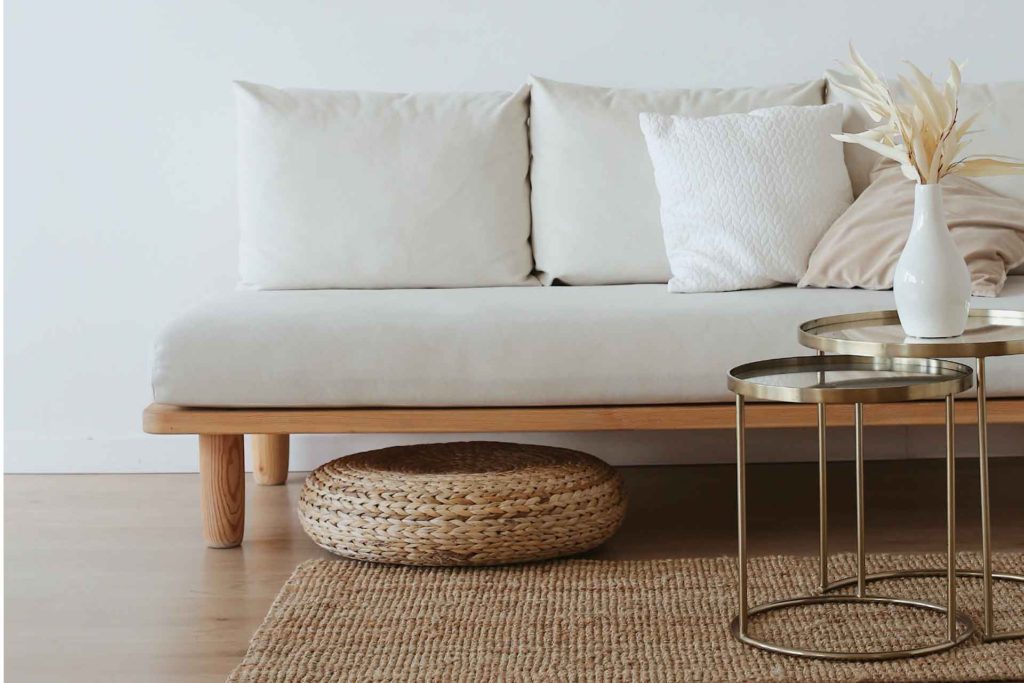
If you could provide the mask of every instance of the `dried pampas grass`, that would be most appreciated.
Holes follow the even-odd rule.
[[[901,75],[898,80],[909,97],[910,102],[898,102],[886,82],[871,69],[851,45],[850,49],[851,63],[844,64],[857,84],[834,82],[835,87],[858,98],[873,121],[881,125],[864,132],[832,135],[838,140],[863,146],[899,163],[905,176],[922,184],[933,184],[950,174],[972,177],[1012,174],[1024,174],[1024,164],[1010,158],[993,156],[962,156],[980,111],[961,120],[958,105],[962,66],[950,60],[950,76],[940,89],[927,74],[908,62],[914,80]]]

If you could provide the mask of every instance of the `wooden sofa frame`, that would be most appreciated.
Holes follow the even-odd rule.
[[[289,440],[290,434],[399,433],[437,433],[729,429],[736,425],[733,404],[711,404],[470,408],[355,408],[321,409],[287,408],[271,409],[192,408],[152,404],[143,411],[144,431],[153,434],[199,434],[199,460],[203,533],[208,547],[229,548],[241,544],[244,528],[244,434],[253,435],[254,479],[262,485],[284,484],[288,474]],[[865,424],[878,426],[940,425],[944,423],[944,401],[865,405]],[[746,423],[749,428],[791,428],[816,426],[816,407],[810,404],[747,404]],[[1024,399],[990,399],[987,404],[989,424],[1024,424]],[[827,423],[831,426],[853,425],[853,406],[828,406]],[[957,410],[957,423],[976,424],[976,410]]]

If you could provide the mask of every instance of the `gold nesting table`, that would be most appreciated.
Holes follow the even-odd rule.
[[[738,553],[738,586],[739,612],[731,626],[734,637],[747,645],[782,654],[829,660],[873,661],[929,654],[949,649],[967,640],[974,632],[974,624],[966,614],[957,610],[956,576],[954,425],[954,396],[973,387],[973,373],[970,367],[953,361],[924,358],[821,354],[753,362],[731,369],[727,387],[736,394]],[[881,576],[865,573],[863,404],[939,399],[945,399],[947,498],[947,567],[939,573],[947,578],[947,598],[945,606],[924,601],[868,594],[867,583]],[[755,606],[748,605],[746,487],[745,403],[748,399],[817,404],[819,420],[821,554],[820,559],[820,594],[791,597]],[[805,605],[852,604],[894,605],[946,614],[946,625],[938,641],[902,650],[856,651],[812,650],[767,641],[750,634],[749,621],[758,614]],[[856,514],[857,520],[856,577],[829,584],[827,566],[828,559],[825,468],[825,407],[829,404],[854,404],[855,421]],[[854,595],[830,593],[835,588],[856,585]]]
[[[1024,584],[1024,576],[993,572],[989,481],[986,358],[1024,353],[1024,311],[1006,310],[971,310],[964,334],[955,338],[923,339],[905,336],[895,309],[833,316],[811,320],[800,325],[798,339],[803,346],[817,350],[820,355],[827,353],[849,354],[879,358],[974,358],[976,366],[978,444],[981,498],[982,566],[980,570],[959,570],[957,576],[982,579],[983,585],[983,617],[980,631],[985,641],[1024,638],[1024,630],[1000,631],[994,623],[992,581],[999,580]],[[827,538],[825,508],[825,416],[822,405],[818,408],[821,525],[822,592],[852,585],[852,578],[828,584],[824,563],[827,556]],[[936,568],[931,570],[883,572],[866,576],[868,582],[893,578],[943,575],[944,570]]]

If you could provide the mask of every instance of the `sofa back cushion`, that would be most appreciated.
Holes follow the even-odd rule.
[[[531,77],[530,125],[534,260],[544,282],[560,281],[567,284],[600,284],[668,282],[671,276],[659,214],[659,197],[639,120],[642,111],[698,117],[742,112],[779,105],[819,105],[823,103],[823,81],[764,88],[681,90],[614,89],[570,84]]]
[[[243,286],[261,289],[463,287],[535,284],[531,274],[527,89],[515,93],[395,94],[284,89],[247,83],[237,83],[241,243],[240,272]]]

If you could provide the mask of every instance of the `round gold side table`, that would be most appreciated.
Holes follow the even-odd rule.
[[[1024,630],[997,631],[994,623],[992,579],[1024,583],[1024,576],[992,572],[988,435],[986,357],[1024,354],[1024,311],[975,309],[970,311],[966,329],[960,337],[930,339],[909,337],[903,332],[896,310],[876,311],[833,316],[807,321],[799,326],[799,343],[820,353],[834,353],[878,357],[927,358],[947,357],[976,358],[978,435],[981,499],[982,565],[981,571],[961,570],[959,576],[983,579],[983,613],[982,636],[985,641],[1009,640],[1024,637]],[[855,579],[849,578],[829,583],[825,568],[827,553],[827,532],[821,531],[821,580],[823,593],[851,585]],[[867,576],[869,582],[883,579],[941,575],[944,571],[937,568],[917,571],[888,571]],[[825,415],[819,408],[819,476],[824,483],[826,458],[823,442]],[[822,482],[821,513],[823,530],[826,525],[824,487]]]
[[[736,396],[738,555],[738,585],[739,611],[731,626],[733,636],[745,644],[776,653],[826,660],[874,661],[931,654],[949,649],[967,640],[974,633],[974,624],[967,615],[957,610],[956,577],[954,432],[954,395],[972,387],[973,373],[970,367],[952,361],[928,359],[820,355],[774,359],[745,364],[732,369],[728,377],[728,387]],[[823,594],[792,597],[751,607],[748,603],[747,549],[745,404],[746,399],[818,404],[821,417],[827,404],[854,404],[855,422],[857,554],[856,594],[852,595]],[[946,404],[947,487],[947,604],[943,606],[927,602],[867,594],[865,560],[863,415],[863,404],[924,400],[944,397]],[[884,604],[902,606],[947,614],[947,622],[942,641],[902,650],[855,651],[811,650],[772,642],[752,636],[748,629],[749,620],[758,614],[799,606],[821,604]],[[819,431],[820,447],[824,453],[824,431]],[[828,573],[822,568],[823,586]]]

